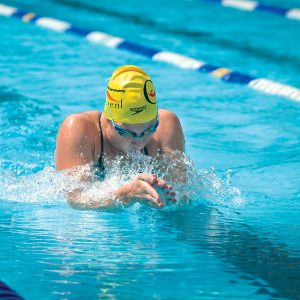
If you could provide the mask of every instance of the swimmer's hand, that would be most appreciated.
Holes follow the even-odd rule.
[[[176,193],[171,189],[173,189],[172,185],[167,185],[166,181],[163,180],[158,178],[156,174],[152,175],[156,177],[156,180],[154,184],[152,185],[156,190],[160,196],[164,204],[165,203],[171,202],[175,203],[177,202],[176,197],[175,199]]]
[[[161,208],[169,201],[176,202],[175,196],[175,192],[171,192],[173,186],[167,185],[165,181],[158,178],[157,175],[139,174],[129,183],[125,185],[120,188],[115,192],[115,196],[123,202],[126,203],[131,203],[135,201],[141,202],[145,202],[151,205],[157,206]]]

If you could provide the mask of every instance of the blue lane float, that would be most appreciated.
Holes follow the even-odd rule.
[[[7,300],[24,300],[24,298],[23,298],[10,288],[7,285],[1,281],[0,282],[0,299]]]
[[[0,3],[0,15],[7,17],[17,18],[25,22],[29,22],[41,27],[60,32],[71,33],[83,37],[90,42],[111,48],[119,49],[138,54],[150,58],[154,61],[158,61],[174,65],[183,69],[195,70],[201,73],[206,73],[218,78],[225,82],[233,83],[243,85],[247,85],[254,89],[270,94],[282,96],[292,100],[300,102],[300,89],[263,78],[257,78],[223,67],[215,66],[202,61],[175,53],[148,47],[128,41],[120,37],[113,36],[103,32],[88,30],[76,27],[67,22],[51,18],[38,16],[32,12],[26,12],[10,6],[5,5]],[[229,0],[232,2],[237,0]]]
[[[300,8],[295,8],[285,9],[285,8],[268,5],[256,2],[257,1],[243,0],[202,0],[200,1],[211,2],[216,3],[223,6],[241,10],[253,12],[254,11],[261,11],[271,13],[273,14],[282,16],[292,20],[299,21],[300,21]]]

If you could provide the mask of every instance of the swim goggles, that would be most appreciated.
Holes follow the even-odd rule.
[[[147,134],[151,133],[151,134],[155,132],[156,131],[159,124],[159,116],[157,112],[157,114],[156,121],[154,125],[148,128],[142,132],[138,135],[137,133],[127,130],[120,126],[113,120],[111,112],[108,105],[108,111],[110,115],[113,126],[120,136],[125,137],[130,137],[130,138],[138,140],[139,139],[143,139]]]

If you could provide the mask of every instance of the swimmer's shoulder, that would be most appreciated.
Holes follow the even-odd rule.
[[[169,110],[163,109],[159,109],[158,111],[159,117],[159,121],[160,123],[158,129],[169,129],[173,128],[175,129],[182,126],[180,126],[180,121],[177,115],[173,112]]]
[[[157,131],[156,137],[159,144],[161,148],[166,148],[183,151],[184,149],[184,137],[181,124],[179,119],[177,115],[172,111],[163,109],[159,109],[158,114],[159,112],[159,125]]]
[[[98,143],[99,129],[99,125],[100,111],[87,111],[83,112],[69,115],[63,122],[58,132],[57,140],[57,144],[61,145],[64,148],[66,144],[66,141],[70,141],[70,144],[79,145],[89,145],[93,150],[95,147],[95,143]]]
[[[178,119],[177,115],[173,112],[169,110],[165,109],[159,109],[158,112],[160,119],[161,120],[169,120],[174,121]]]
[[[101,142],[99,136],[99,122],[100,112],[96,111],[87,111],[80,113],[72,114],[66,117],[59,129],[56,144],[56,152],[55,156],[57,169],[61,169],[73,167],[73,166],[90,162],[96,159],[98,154],[100,145],[97,145]]]
[[[85,111],[87,112],[82,112],[74,114],[72,114],[66,117],[61,126],[60,130],[67,131],[70,133],[74,131],[75,134],[75,132],[79,133],[80,132],[85,133],[97,130],[100,116],[102,112],[96,111]]]
[[[59,130],[56,143],[55,160],[57,169],[60,170],[73,167],[79,165],[83,165],[93,161],[96,155],[95,150],[95,142],[97,138],[97,116],[101,116],[99,112],[91,111],[81,113],[73,114],[66,117]]]

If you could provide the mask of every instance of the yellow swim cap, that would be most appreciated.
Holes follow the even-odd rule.
[[[126,65],[116,69],[113,73],[109,81],[107,89],[105,106],[104,109],[104,113],[109,120],[113,119],[115,122],[132,124],[145,123],[157,117],[157,107],[156,96],[153,84],[149,76],[139,67],[132,65]]]

